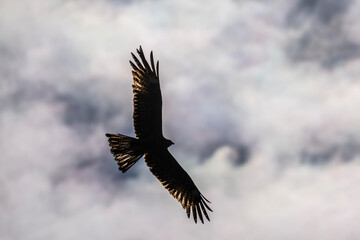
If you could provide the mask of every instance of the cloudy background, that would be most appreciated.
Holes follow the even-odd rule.
[[[360,1],[348,0],[201,1],[91,0],[64,1],[56,0],[0,0],[0,210],[0,238],[5,240],[40,239],[259,239],[335,239],[355,240],[360,238],[360,69]],[[149,172],[144,162],[140,161],[124,175],[118,171],[110,153],[104,133],[122,133],[133,136],[130,55],[141,43],[147,55],[153,49],[156,59],[160,59],[160,74],[164,104],[164,134],[176,143],[169,149],[192,177],[202,192],[212,203],[211,223],[194,224],[179,205]]]

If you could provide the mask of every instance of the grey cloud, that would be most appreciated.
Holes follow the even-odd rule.
[[[306,21],[312,21],[315,23],[328,24],[335,19],[340,18],[345,14],[353,2],[352,0],[339,1],[333,0],[299,0],[290,11],[286,19],[288,24],[294,27],[298,27]]]
[[[234,162],[235,167],[236,166],[239,166],[247,164],[249,159],[251,158],[251,149],[248,147],[244,145],[242,145],[237,147],[237,156]]]
[[[99,124],[105,124],[117,115],[121,114],[122,108],[121,104],[117,106],[110,102],[104,102],[104,98],[100,99],[100,96],[97,96],[92,93],[80,88],[77,90],[63,94],[59,94],[54,97],[54,101],[61,103],[65,105],[65,109],[63,118],[65,123],[71,127],[81,126],[87,125],[89,126]],[[99,104],[99,100],[103,102],[103,104]]]
[[[22,109],[30,107],[38,102],[47,102],[55,105],[59,104],[64,106],[63,117],[64,123],[75,130],[82,128],[86,130],[99,124],[108,125],[116,116],[121,114],[122,110],[122,106],[102,96],[100,96],[86,85],[72,85],[72,88],[59,91],[55,85],[48,83],[36,83],[31,84],[26,81],[18,81],[15,90],[5,95],[2,104],[3,107],[10,107],[19,111]],[[16,83],[17,80],[13,79]]]
[[[326,68],[330,69],[360,57],[360,47],[359,43],[352,41],[349,37],[343,25],[344,17],[349,9],[352,5],[353,1],[344,1],[322,0],[313,1],[305,0],[300,0],[289,13],[286,19],[286,22],[290,28],[299,28],[301,34],[297,37],[289,42],[287,46],[287,52],[291,60],[298,62],[307,61],[314,61],[319,63]]]
[[[355,138],[350,138],[346,140],[337,144],[333,143],[325,143],[322,141],[313,140],[313,142],[307,146],[301,151],[300,156],[302,163],[318,165],[326,164],[333,160],[339,160],[344,162],[348,162],[357,159],[360,155],[360,144]]]

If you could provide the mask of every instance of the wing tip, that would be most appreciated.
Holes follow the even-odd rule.
[[[136,49],[136,50],[139,55],[143,55],[143,50],[140,44],[138,49]]]

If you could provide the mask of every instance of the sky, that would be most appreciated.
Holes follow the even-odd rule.
[[[235,1],[125,0],[64,0],[0,0],[0,210],[0,238],[6,240],[71,239],[211,239],[284,240],[339,239],[356,240],[360,238],[360,123],[360,114],[357,110],[360,104],[360,0]],[[134,52],[141,44],[148,58],[151,50],[160,62],[160,78],[163,101],[163,134],[175,143],[169,150],[190,175],[204,196],[212,202],[211,222],[195,225],[178,203],[161,185],[141,160],[125,174],[121,173],[110,152],[105,133],[120,133],[133,136],[130,52]]]

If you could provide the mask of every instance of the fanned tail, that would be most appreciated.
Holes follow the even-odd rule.
[[[136,144],[138,140],[138,139],[131,137],[119,134],[111,134],[107,133],[106,136],[108,137],[109,145],[111,148],[111,152],[113,155],[119,166],[119,170],[123,172],[124,173],[130,168],[142,157],[144,153],[139,151],[140,150],[136,150]]]

